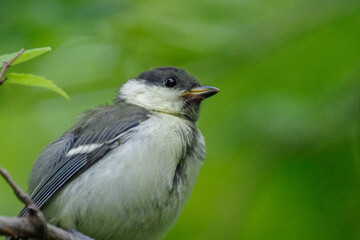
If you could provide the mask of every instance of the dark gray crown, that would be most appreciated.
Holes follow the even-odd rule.
[[[136,79],[143,80],[147,83],[165,87],[164,82],[167,78],[171,77],[176,79],[177,83],[175,87],[174,86],[175,89],[184,90],[188,90],[194,87],[200,86],[199,82],[192,76],[189,73],[182,69],[174,67],[162,67],[147,71],[146,71],[140,74]]]

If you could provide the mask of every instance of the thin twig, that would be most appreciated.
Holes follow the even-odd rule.
[[[3,79],[3,77],[6,71],[17,58],[24,52],[24,48],[22,48],[17,54],[14,58],[9,61],[4,61],[5,64],[2,69],[0,73],[0,85],[4,83],[7,79],[8,78]]]
[[[0,216],[0,235],[11,236],[17,238],[47,239],[52,240],[85,240],[83,238],[76,236],[70,232],[52,225],[47,224],[42,212],[39,208],[34,205],[30,198],[12,179],[9,174],[7,170],[0,168],[0,175],[3,177],[13,190],[18,199],[26,205],[29,210],[29,215],[23,218],[16,218],[6,217]]]
[[[33,205],[33,204],[31,200],[27,194],[21,190],[21,189],[11,178],[7,170],[0,168],[0,175],[3,177],[13,190],[18,199],[22,202],[27,206]]]
[[[48,235],[48,231],[45,218],[43,214],[38,207],[35,206],[28,195],[13,181],[9,174],[7,170],[0,168],[0,175],[3,177],[13,190],[18,199],[24,203],[27,207],[29,211],[29,222],[31,222],[33,227],[36,229],[39,234],[43,236],[47,236]]]

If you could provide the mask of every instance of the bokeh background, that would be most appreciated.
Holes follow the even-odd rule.
[[[179,66],[191,72],[201,83],[218,87],[222,92],[203,103],[199,124],[207,143],[207,157],[192,195],[174,228],[168,234],[165,240],[238,239],[360,239],[360,0],[206,0],[148,1],[102,0],[47,1],[43,0],[21,1],[0,0],[0,54],[38,47],[51,46],[53,51],[26,63],[14,66],[8,71],[38,74],[52,80],[71,96],[69,101],[47,90],[6,84],[0,86],[0,165],[8,170],[20,186],[26,189],[27,177],[35,158],[45,145],[57,137],[74,123],[76,115],[89,108],[112,101],[120,84],[146,70],[160,66]],[[22,207],[4,181],[0,179],[0,215],[15,216]]]

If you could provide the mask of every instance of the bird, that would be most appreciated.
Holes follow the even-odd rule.
[[[43,211],[47,222],[76,233],[83,234],[90,239],[105,240],[115,239],[128,240],[153,240],[162,239],[178,218],[191,192],[205,158],[205,143],[204,138],[197,126],[201,101],[219,92],[218,88],[210,86],[203,86],[191,75],[183,69],[175,67],[161,67],[146,71],[122,84],[112,104],[96,107],[80,115],[77,123],[62,135],[45,147],[36,160],[29,176],[28,191],[33,203]],[[20,212],[19,217],[24,217],[29,213],[26,207]]]

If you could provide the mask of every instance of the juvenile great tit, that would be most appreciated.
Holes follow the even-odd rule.
[[[207,86],[201,86],[197,80],[184,70],[173,67],[163,67],[141,73],[138,77],[129,80],[120,87],[113,105],[97,107],[84,113],[76,124],[45,148],[38,157],[31,172],[29,180],[29,191],[32,200],[37,207],[41,208],[48,222],[68,230],[75,230],[97,240],[150,240],[161,239],[175,222],[189,196],[205,157],[205,147],[204,138],[197,126],[200,103],[205,99],[219,92],[218,88]],[[28,209],[24,208],[18,216],[25,217],[28,213]]]

